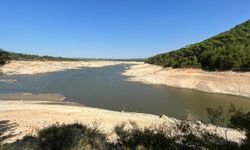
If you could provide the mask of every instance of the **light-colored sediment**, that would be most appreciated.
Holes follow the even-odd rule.
[[[205,92],[214,93],[227,94],[246,97],[250,98],[250,72],[234,72],[230,71],[216,72],[210,72],[204,71],[200,69],[180,69],[164,68],[160,66],[145,64],[141,63],[141,64],[131,66],[131,67],[122,73],[129,77],[128,81],[135,81],[142,82],[146,84],[158,84],[171,86],[175,87],[182,88],[192,89]]]
[[[9,83],[13,83],[18,81],[15,79],[0,79],[0,83],[2,82]]]
[[[99,129],[106,133],[108,133],[110,140],[115,140],[115,137],[113,133],[114,126],[124,123],[135,122],[141,127],[156,127],[164,124],[165,127],[173,128],[180,121],[166,116],[161,117],[154,115],[138,113],[134,113],[120,112],[88,107],[78,106],[73,106],[53,104],[53,105],[48,104],[44,104],[38,101],[0,101],[0,121],[10,121],[6,123],[14,126],[6,131],[4,135],[12,134],[15,135],[4,142],[12,142],[16,140],[21,138],[26,135],[36,135],[39,130],[49,126],[56,123],[63,124],[80,123],[91,126],[99,124]],[[229,140],[239,142],[244,138],[245,138],[244,133],[234,130],[230,129],[227,134]],[[223,137],[224,135],[225,128],[217,127],[211,125],[207,125],[201,124],[201,130],[207,129],[212,133],[217,133],[218,135]]]
[[[66,98],[62,95],[53,93],[41,94],[24,93],[8,93],[6,94],[0,94],[0,100],[17,100],[34,101],[42,101],[57,102],[61,102]]]
[[[0,67],[0,72],[3,74],[7,75],[11,75],[28,74],[26,75],[34,74],[51,72],[62,71],[70,69],[79,69],[85,67],[101,67],[114,65],[123,64],[140,64],[141,62],[121,61],[11,61],[10,63],[3,65],[5,66]]]

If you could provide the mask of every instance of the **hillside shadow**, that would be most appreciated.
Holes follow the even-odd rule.
[[[16,135],[11,132],[16,125],[17,124],[12,123],[11,124],[9,120],[1,120],[0,123],[0,143],[4,142],[3,141],[8,139],[14,136]]]
[[[225,69],[223,70],[224,69],[219,70],[213,69],[201,68],[201,70],[208,72],[219,72],[230,71],[242,73],[246,72],[250,72],[250,68],[241,68],[229,70]]]
[[[237,72],[250,72],[250,68],[241,68],[239,69],[235,69],[232,71]]]

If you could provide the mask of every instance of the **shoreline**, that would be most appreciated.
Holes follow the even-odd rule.
[[[189,89],[208,93],[221,94],[250,98],[250,72],[234,72],[230,71],[216,72],[210,72],[204,71],[200,69],[194,69],[188,68],[184,69],[180,69],[164,68],[160,66],[152,65],[143,63],[145,64],[141,64],[133,65],[126,70],[121,74],[128,77],[127,81],[136,82],[140,82],[146,84],[155,84],[162,85],[179,88]]]
[[[38,131],[54,124],[65,124],[80,123],[88,126],[93,127],[97,125],[99,129],[103,132],[108,134],[109,140],[113,141],[117,140],[113,133],[114,126],[124,123],[129,126],[130,122],[136,122],[140,128],[149,127],[158,127],[162,125],[166,126],[170,129],[175,128],[177,124],[181,121],[174,118],[168,117],[164,115],[160,117],[160,116],[149,114],[144,113],[126,112],[121,111],[121,112],[103,109],[99,108],[95,108],[83,106],[77,106],[57,104],[51,103],[47,101],[0,101],[0,121],[4,121],[8,123],[5,123],[14,126],[8,129],[3,135],[13,134],[10,138],[4,141],[6,143],[10,143],[20,139],[27,135],[32,135],[36,136]],[[207,130],[212,133],[219,134],[217,135],[224,138],[224,132],[226,128],[219,127],[209,124],[204,124],[200,122],[194,122],[193,125],[194,126],[198,123],[200,124],[202,129]],[[227,136],[229,141],[234,141],[238,143],[245,138],[244,133],[233,129],[229,129]]]
[[[0,67],[0,72],[4,75],[30,75],[44,73],[56,72],[68,70],[73,69],[80,69],[86,67],[99,67],[112,66],[122,64],[140,64],[143,62],[123,61],[96,61],[93,60],[89,61],[11,61],[11,62]]]

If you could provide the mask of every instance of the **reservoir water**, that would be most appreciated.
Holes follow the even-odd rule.
[[[160,115],[161,114],[181,119],[185,118],[188,111],[190,113],[196,118],[205,120],[207,118],[206,107],[212,107],[216,108],[220,105],[226,109],[232,104],[236,104],[244,109],[250,110],[250,99],[240,97],[206,93],[185,89],[174,88],[160,85],[147,85],[142,83],[126,81],[127,77],[120,74],[122,73],[126,67],[125,65],[117,65],[115,66],[110,66],[98,68],[85,68],[78,70],[69,70],[60,72],[32,75],[2,76],[0,76],[0,79],[16,79],[19,81],[12,83],[8,83],[0,82],[0,93],[14,93],[18,92],[41,93],[57,93],[65,96],[67,101],[71,101],[80,103],[86,106],[95,107],[119,111],[123,111],[148,113]]]

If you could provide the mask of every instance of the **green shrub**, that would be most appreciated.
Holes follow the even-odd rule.
[[[118,138],[118,142],[116,147],[120,147],[126,149],[167,149],[165,148],[172,149],[178,149],[179,144],[176,143],[174,138],[168,137],[165,132],[160,132],[156,130],[158,129],[149,129],[151,128],[140,129],[134,125],[132,129],[125,129],[125,124],[121,124],[123,125],[117,126],[115,128],[115,133],[117,134]]]
[[[250,111],[248,112],[244,112],[239,108],[234,107],[234,108],[230,110],[234,113],[230,119],[230,127],[238,129],[240,129],[246,132],[246,138],[243,142],[242,149],[250,149]]]
[[[192,123],[185,121],[181,121],[176,128],[166,129],[169,128],[164,126],[157,128],[147,128],[141,129],[136,125],[132,125],[132,128],[127,129],[124,124],[115,127],[115,132],[118,137],[118,142],[116,148],[130,149],[134,149],[161,150],[168,149],[172,150],[183,149],[189,149],[193,150],[200,149],[235,149],[239,149],[239,145],[237,143],[228,141],[225,139],[216,135],[217,134],[212,134],[207,131],[202,130],[198,124],[194,129]]]
[[[243,140],[240,149],[250,149],[250,111],[248,112],[244,112],[241,108],[237,107],[236,106],[231,104],[231,105],[228,111],[229,115],[228,120],[224,117],[223,116],[223,111],[222,107],[219,107],[216,109],[209,108],[207,109],[208,113],[210,119],[209,120],[210,122],[216,125],[220,125],[223,124],[229,127],[245,131],[246,139]]]
[[[77,123],[75,124],[68,125],[64,125],[58,126],[60,125],[54,125],[50,127],[39,132],[38,139],[41,149],[46,150],[66,150],[91,149],[96,149],[100,150],[102,149],[106,149],[107,145],[106,140],[107,142],[106,135],[99,132],[96,128],[92,129]]]

